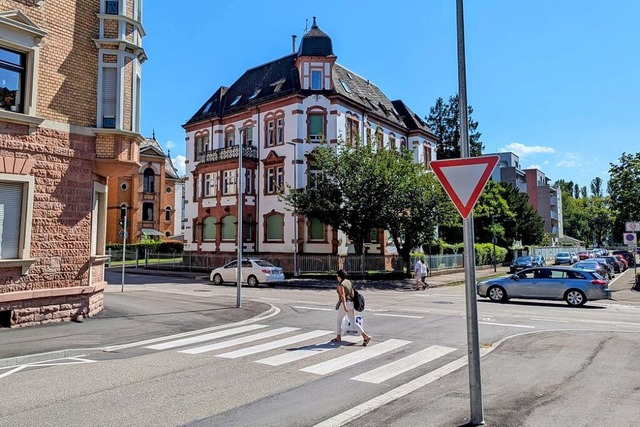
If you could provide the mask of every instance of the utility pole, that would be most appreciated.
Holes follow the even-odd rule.
[[[241,308],[242,284],[242,267],[243,245],[243,193],[242,195],[243,187],[242,171],[243,149],[244,140],[238,144],[238,161],[237,188],[238,196],[237,203],[238,203],[237,236],[238,245],[237,254],[237,308]]]

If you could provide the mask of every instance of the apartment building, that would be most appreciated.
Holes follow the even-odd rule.
[[[156,240],[168,239],[182,234],[182,209],[183,183],[169,156],[164,153],[154,134],[152,138],[143,140],[140,146],[140,167],[133,175],[110,179],[108,187],[107,243],[122,243],[125,235],[125,229],[119,224],[124,224],[123,219],[126,215],[127,242],[134,242],[149,238]]]
[[[139,132],[141,64],[147,59],[141,41],[145,33],[141,23],[142,0],[68,0],[48,1],[0,0],[0,249],[0,327],[13,327],[79,319],[103,310],[104,275],[108,180],[132,174],[139,169],[139,144],[143,139]]]
[[[527,193],[529,198],[529,202],[536,210],[544,220],[545,224],[545,231],[549,236],[553,245],[557,244],[559,240],[564,237],[562,217],[562,197],[560,187],[556,184],[552,184],[551,180],[540,170],[534,168],[524,170],[527,187]]]
[[[310,153],[323,142],[336,147],[340,144],[368,143],[375,147],[412,150],[415,161],[427,166],[435,157],[436,139],[424,121],[400,100],[390,101],[373,82],[340,65],[334,52],[332,39],[319,28],[314,17],[313,26],[303,37],[297,50],[294,42],[293,52],[267,63],[249,69],[229,87],[222,86],[207,100],[183,126],[186,132],[187,165],[185,212],[185,250],[200,253],[235,253],[238,247],[237,226],[242,223],[243,252],[276,254],[347,253],[352,250],[345,236],[314,219],[295,215],[279,196],[280,191],[308,186],[318,172],[309,161]],[[384,253],[386,245],[385,230],[374,230],[365,245],[368,253]]]

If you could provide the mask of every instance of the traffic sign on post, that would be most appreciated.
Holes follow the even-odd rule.
[[[624,243],[631,246],[632,244],[633,246],[637,245],[637,240],[636,233],[634,232],[630,232],[628,233],[624,233]]]
[[[626,222],[625,225],[625,231],[630,232],[636,232],[640,231],[640,222]]]
[[[500,158],[496,155],[490,156],[472,157],[441,160],[434,160],[430,164],[435,174],[460,214],[463,218],[467,218],[474,207],[497,163]]]

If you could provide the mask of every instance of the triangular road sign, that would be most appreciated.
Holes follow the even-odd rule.
[[[497,163],[499,159],[498,155],[489,156],[462,158],[430,161],[430,165],[441,184],[463,218],[467,218],[474,207]]]

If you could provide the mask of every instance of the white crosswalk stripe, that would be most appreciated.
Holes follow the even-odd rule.
[[[157,350],[163,350],[177,347],[184,346],[225,337],[251,331],[258,329],[266,328],[268,325],[259,325],[249,325],[211,333],[201,335],[153,345],[145,347],[145,348]]]
[[[391,339],[375,345],[365,347],[361,350],[304,368],[301,371],[323,375],[331,373],[345,368],[375,357],[411,343],[408,341],[395,339]]]
[[[320,330],[313,331],[263,344],[238,350],[217,355],[217,357],[230,358],[237,358],[262,352],[286,346],[292,344],[316,338],[333,333],[332,331]]]
[[[179,351],[180,353],[191,354],[198,354],[202,353],[230,347],[279,335],[297,330],[300,328],[285,327],[277,329],[243,337],[199,347],[197,347]]]
[[[441,357],[456,350],[455,348],[445,347],[435,345],[426,349],[419,351],[408,356],[352,378],[354,380],[378,384],[403,373]]]
[[[344,336],[341,345],[329,341],[317,343],[317,339],[334,333],[327,330],[312,330],[304,333],[295,327],[282,327],[260,331],[270,326],[261,324],[251,324],[202,334],[158,343],[144,347],[153,350],[164,350],[187,347],[176,351],[184,354],[195,355],[235,347],[239,347],[213,356],[218,358],[235,359],[276,350],[298,343],[311,342],[296,348],[288,348],[270,356],[252,362],[272,366],[281,366],[324,354],[332,350],[342,350],[338,356],[299,369],[300,371],[319,375],[328,375],[346,368],[383,355],[409,345],[412,341],[389,339],[371,343],[368,347],[351,346],[362,341],[359,336]],[[415,351],[409,355],[369,370],[351,378],[352,380],[374,384],[382,383],[456,351],[456,348],[433,345],[427,348]],[[291,334],[282,338],[261,343],[259,341],[287,334]],[[222,338],[241,334],[246,335],[221,341]]]

